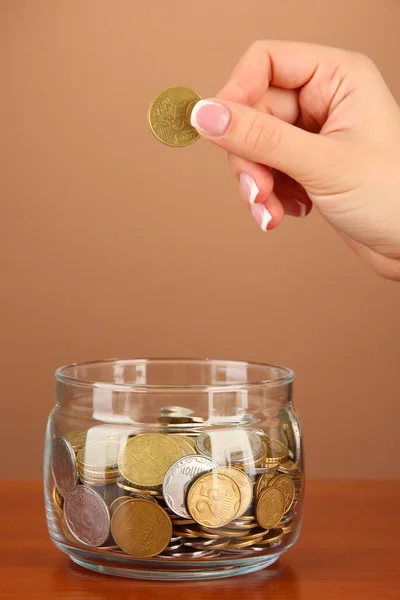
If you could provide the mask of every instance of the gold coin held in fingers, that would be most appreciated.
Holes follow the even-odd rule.
[[[112,516],[111,523],[111,527],[112,535],[117,545],[125,552],[130,555],[138,558],[142,558],[154,556],[162,552],[168,545],[172,536],[172,524],[166,512],[159,506],[151,501],[133,498],[119,505]]]
[[[187,498],[188,510],[192,517],[197,523],[210,528],[216,528],[221,527],[229,523],[236,515],[240,507],[241,500],[241,496],[239,488],[235,481],[230,477],[222,473],[212,471],[204,474],[197,478],[189,490]]]
[[[173,147],[182,147],[190,145],[199,138],[199,134],[195,128],[193,128],[190,122],[190,116],[194,106],[201,98],[197,93],[188,88],[180,86],[173,86],[160,91],[154,98],[151,103],[148,110],[148,123],[153,134],[158,140],[167,145]]]
[[[265,529],[270,529],[276,526],[280,521],[284,513],[285,507],[285,501],[284,496],[281,490],[273,487],[268,487],[261,493],[257,503],[256,511],[256,515],[259,525]]]

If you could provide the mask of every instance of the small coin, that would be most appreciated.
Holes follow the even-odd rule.
[[[203,535],[204,532],[208,533],[217,532],[221,536],[231,538],[239,538],[245,535],[250,533],[250,527],[246,530],[231,529],[226,527],[218,528],[218,530],[211,528],[203,527],[202,525],[200,535]]]
[[[191,518],[186,506],[186,491],[187,487],[198,476],[203,473],[210,471],[218,466],[214,461],[207,457],[196,455],[189,455],[181,458],[172,464],[165,476],[163,483],[163,493],[165,501],[169,508],[175,513],[183,517]]]
[[[276,544],[276,543],[281,541],[283,536],[283,533],[281,529],[271,529],[261,542],[258,542],[257,545],[263,545]]]
[[[214,533],[208,532],[204,530],[195,529],[191,527],[185,527],[184,529],[184,533],[185,537],[192,537],[197,538],[202,537],[208,539],[219,539],[220,535],[220,534],[216,532]]]
[[[212,431],[204,432],[196,438],[196,448],[199,453],[210,457],[222,466],[229,465],[236,463],[245,463],[256,458],[262,451],[262,442],[259,436],[251,431],[243,429],[222,429]]]
[[[68,528],[75,538],[85,545],[96,547],[105,543],[109,535],[110,527],[110,519],[107,505],[98,493],[89,486],[78,485],[70,490],[66,496],[64,502],[64,510],[65,520]]]
[[[113,538],[120,548],[129,555],[139,558],[151,557],[161,553],[169,545],[172,535],[172,526],[171,521],[165,511],[159,506],[151,501],[133,498],[119,506],[115,511],[112,517],[111,523],[111,527]]]
[[[270,482],[276,475],[275,469],[271,472],[269,472],[262,475],[258,478],[257,483],[256,481],[255,492],[256,498],[258,498],[261,492],[267,487]]]
[[[74,451],[70,443],[63,437],[58,437],[53,440],[51,450],[51,468],[54,480],[58,490],[63,497],[77,484],[78,478],[75,455]]]
[[[160,492],[154,489],[140,488],[135,487],[124,479],[119,478],[116,483],[118,487],[124,490],[134,494],[139,493],[139,494],[143,494],[147,496],[158,496]]]
[[[252,486],[250,478],[242,471],[234,467],[221,467],[216,470],[217,472],[226,474],[234,480],[238,486],[240,491],[241,499],[239,509],[236,515],[236,519],[241,517],[248,509],[252,501]]]
[[[278,489],[283,493],[285,503],[284,514],[291,509],[294,500],[295,492],[295,487],[293,482],[291,478],[286,475],[278,475],[269,481],[268,487],[272,487]]]
[[[260,526],[265,529],[272,529],[281,519],[284,513],[285,507],[285,501],[284,496],[281,490],[272,487],[268,487],[262,491],[258,499],[256,510],[256,517]]]
[[[187,502],[189,513],[199,524],[214,528],[222,527],[231,521],[236,515],[240,507],[241,497],[239,488],[235,481],[230,477],[224,474],[212,471],[204,474],[197,478],[189,490],[187,498]]]
[[[196,549],[211,548],[214,550],[218,548],[219,549],[223,548],[227,546],[229,542],[228,538],[224,537],[216,540],[210,539],[195,541],[191,540],[185,541],[183,539],[183,544],[186,546],[191,547]]]
[[[171,465],[182,457],[181,449],[171,436],[163,434],[141,434],[130,439],[127,443],[121,455],[119,462],[119,467],[122,475],[130,484],[146,487],[151,487],[161,485],[165,475]]]
[[[148,123],[153,134],[157,139],[168,146],[177,147],[181,147],[189,145],[199,138],[199,133],[190,125],[190,116],[194,106],[201,98],[197,93],[188,88],[180,86],[175,86],[164,89],[155,96],[150,105],[148,111]]]

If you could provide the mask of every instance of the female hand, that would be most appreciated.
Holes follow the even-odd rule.
[[[208,140],[228,151],[230,163],[254,217],[263,230],[272,229],[279,225],[284,215],[305,216],[314,204],[363,260],[383,276],[400,281],[400,109],[372,61],[363,55],[328,47],[292,42],[263,41],[254,43],[239,62],[230,79],[214,99],[199,101],[192,112],[192,125]]]

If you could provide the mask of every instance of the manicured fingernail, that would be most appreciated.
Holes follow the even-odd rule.
[[[305,217],[307,212],[307,206],[303,202],[296,200],[295,201],[296,203],[299,208],[299,217]]]
[[[256,198],[259,193],[259,189],[254,178],[250,175],[243,172],[240,176],[240,185],[243,192],[247,200],[250,204],[254,203]]]
[[[191,114],[191,122],[192,126],[201,132],[214,136],[221,136],[227,131],[231,118],[231,113],[228,108],[218,103],[205,100],[200,100],[194,107]]]
[[[267,231],[267,227],[272,218],[272,216],[263,204],[252,204],[250,207],[253,216],[255,220],[259,226],[263,231]]]

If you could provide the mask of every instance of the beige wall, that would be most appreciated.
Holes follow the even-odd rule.
[[[53,405],[53,369],[71,361],[114,356],[207,356],[272,361],[292,367],[296,371],[295,402],[304,422],[309,476],[400,477],[397,454],[400,413],[399,383],[400,285],[378,279],[353,256],[316,212],[303,221],[287,218],[279,229],[266,235],[257,230],[240,198],[223,153],[201,141],[188,149],[170,149],[156,142],[147,129],[146,108],[153,95],[166,85],[183,84],[197,89],[204,98],[216,92],[245,48],[256,38],[287,38],[336,45],[369,53],[377,62],[395,94],[400,98],[400,3],[395,0],[219,0],[185,1],[85,0],[2,0],[0,7],[0,85],[1,303],[1,363],[0,476],[40,477],[41,473],[42,443],[47,415]]]

